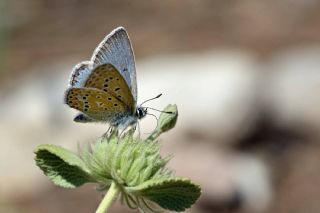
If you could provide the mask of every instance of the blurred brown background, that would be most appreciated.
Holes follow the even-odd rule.
[[[320,147],[318,134],[320,125],[320,12],[320,2],[316,0],[271,0],[257,1],[251,0],[229,1],[200,0],[146,1],[112,0],[108,1],[52,0],[0,0],[0,144],[0,212],[94,212],[101,198],[94,190],[94,185],[87,185],[75,190],[60,189],[54,186],[34,164],[32,152],[37,145],[45,143],[57,144],[77,151],[77,145],[93,141],[108,128],[99,124],[78,124],[71,121],[76,112],[61,103],[72,67],[78,62],[89,59],[94,49],[104,36],[117,26],[124,26],[128,31],[133,44],[137,65],[139,102],[163,92],[164,96],[149,105],[160,109],[170,103],[178,103],[180,116],[177,127],[162,137],[163,153],[175,155],[169,166],[180,176],[188,176],[202,186],[203,193],[200,199],[188,212],[198,213],[225,212],[298,212],[320,212],[320,189],[317,185],[320,174]],[[155,125],[155,121],[150,117],[141,122],[142,132],[148,133]],[[128,212],[127,208],[115,204],[112,212]]]

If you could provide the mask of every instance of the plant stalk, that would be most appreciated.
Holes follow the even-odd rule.
[[[96,213],[107,213],[108,210],[114,202],[117,199],[120,192],[120,189],[118,185],[113,181],[107,193],[104,197],[100,204],[99,205],[96,211]]]
[[[149,138],[148,136],[146,140],[149,141],[151,141],[151,142],[155,140],[162,132],[159,130],[157,129],[153,131],[151,135],[149,135]]]

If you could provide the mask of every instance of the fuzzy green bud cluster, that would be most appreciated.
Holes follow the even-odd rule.
[[[108,187],[110,185],[110,181],[114,181],[118,184],[127,187],[131,187],[139,185],[148,180],[165,178],[170,176],[171,172],[165,167],[169,159],[170,158],[162,158],[159,152],[159,143],[146,141],[132,137],[129,133],[121,139],[114,135],[109,138],[104,138],[99,142],[92,145],[90,149],[84,149],[80,155],[93,178],[104,187]]]

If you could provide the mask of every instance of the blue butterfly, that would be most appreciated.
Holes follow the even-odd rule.
[[[74,118],[74,121],[83,123],[90,122],[107,122],[113,127],[124,129],[130,126],[135,126],[138,120],[146,116],[147,112],[147,108],[141,106],[137,106],[137,88],[135,62],[134,56],[130,40],[126,31],[123,27],[118,27],[104,38],[94,51],[90,61],[84,61],[76,65],[73,70],[70,78],[69,87],[66,91],[65,96],[65,104],[82,112]]]

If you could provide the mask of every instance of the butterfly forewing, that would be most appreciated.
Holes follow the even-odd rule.
[[[87,79],[85,83],[84,87],[92,88],[96,88],[106,92],[111,95],[116,99],[124,103],[131,111],[132,112],[135,108],[135,103],[132,95],[128,86],[126,82],[122,76],[114,66],[110,64],[104,64],[95,68],[91,73]]]
[[[126,31],[123,27],[118,27],[109,34],[105,38],[98,46],[95,50],[91,59],[93,66],[100,66],[98,65],[109,63],[115,66],[120,73],[123,77],[127,84],[132,94],[133,98],[136,103],[137,99],[137,91],[136,76],[135,63],[134,56],[130,40]]]
[[[84,61],[78,64],[73,68],[69,82],[69,86],[72,87],[83,87],[84,85],[85,79],[87,79],[91,72],[92,66],[92,62],[88,61]]]
[[[124,103],[115,98],[111,95],[106,92],[93,88],[69,88],[66,92],[65,100],[66,104],[73,108],[81,111],[97,121],[110,121],[118,114],[122,114],[127,112],[128,110]]]

